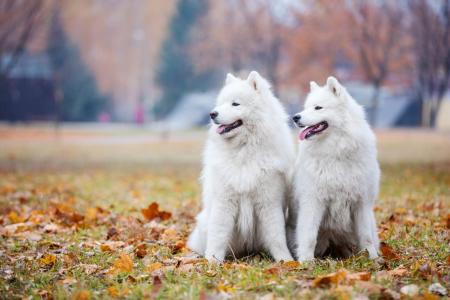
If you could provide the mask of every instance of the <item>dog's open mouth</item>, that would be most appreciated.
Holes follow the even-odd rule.
[[[222,134],[227,133],[239,127],[244,124],[243,123],[242,120],[238,120],[230,124],[222,124],[218,126],[216,130],[218,132],[216,133]]]
[[[325,121],[324,121],[314,125],[306,127],[303,131],[302,130],[299,136],[300,140],[308,139],[309,138],[314,135],[319,134],[328,128],[328,123]]]

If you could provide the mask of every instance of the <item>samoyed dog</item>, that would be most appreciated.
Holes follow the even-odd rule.
[[[240,257],[265,249],[276,261],[293,259],[287,247],[285,228],[286,197],[290,183],[289,171],[295,158],[294,144],[288,125],[289,120],[282,106],[272,93],[268,82],[253,70],[245,81],[228,74],[225,85],[218,95],[216,106],[210,114],[212,120],[204,153],[204,164],[201,178],[203,190],[202,201],[203,207],[197,218],[197,223],[188,240],[188,248],[204,256],[211,262],[222,262],[227,256]]]
[[[325,256],[346,257],[360,250],[367,250],[370,258],[377,258],[379,243],[373,209],[374,203],[377,197],[379,186],[380,171],[377,159],[376,142],[375,137],[366,120],[363,109],[334,77],[329,77],[325,86],[321,87],[314,82],[310,82],[311,89],[304,106],[304,110],[293,117],[294,122],[301,128],[298,154],[295,165],[294,190],[298,211],[296,233],[296,255],[299,261],[311,260],[316,256]]]

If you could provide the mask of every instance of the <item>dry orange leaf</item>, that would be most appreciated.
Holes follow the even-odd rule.
[[[355,281],[369,281],[371,278],[371,273],[367,272],[358,272],[356,273],[348,274],[347,278],[350,282],[351,283]]]
[[[112,297],[118,297],[120,296],[119,292],[117,288],[113,286],[111,286],[107,288],[107,290],[108,294]]]
[[[398,260],[400,257],[389,245],[384,242],[381,242],[380,245],[380,250],[383,257],[387,259],[394,260]]]
[[[128,254],[124,253],[121,253],[119,257],[115,261],[109,273],[115,274],[116,273],[130,273],[133,269],[133,262],[131,258]]]
[[[101,244],[100,246],[100,250],[103,252],[111,252],[113,251],[110,245],[105,244]]]
[[[46,254],[40,259],[40,263],[47,266],[49,265],[53,265],[56,261],[56,256],[52,254]]]
[[[315,279],[314,280],[312,284],[313,287],[317,287],[322,286],[333,284],[337,285],[345,280],[348,274],[348,270],[342,269],[334,273],[332,273],[322,276],[320,276]]]
[[[160,263],[158,262],[154,262],[156,263],[153,263],[147,266],[146,269],[147,272],[151,273],[158,270],[162,268],[164,266]]]
[[[72,297],[73,300],[87,300],[91,299],[91,295],[89,291],[85,290],[81,290],[83,291],[76,292]]]
[[[283,262],[281,266],[283,269],[292,270],[300,267],[301,265],[301,263],[297,261],[285,261],[287,262]]]
[[[147,221],[150,221],[154,219],[158,218],[162,220],[166,220],[170,219],[172,214],[169,212],[164,211],[160,211],[158,203],[154,202],[152,202],[147,208],[141,209],[141,212]]]

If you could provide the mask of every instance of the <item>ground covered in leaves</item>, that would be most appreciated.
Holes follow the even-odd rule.
[[[199,208],[200,187],[198,183],[200,152],[205,132],[181,134],[177,136],[155,135],[130,129],[99,131],[76,129],[65,129],[56,137],[49,128],[0,128],[0,299],[27,298],[63,299],[130,298],[208,299],[217,297],[274,299],[285,298],[388,299],[412,298],[437,299],[449,293],[450,287],[450,135],[412,131],[378,132],[383,173],[380,199],[376,208],[381,243],[382,259],[370,262],[364,252],[343,261],[327,259],[301,264],[294,262],[275,263],[263,254],[219,265],[210,265],[204,260],[193,255],[185,246],[186,238],[194,222],[194,217]]]

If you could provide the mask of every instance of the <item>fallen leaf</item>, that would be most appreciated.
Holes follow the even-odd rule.
[[[175,229],[171,228],[165,229],[162,235],[162,240],[165,242],[169,242],[178,241],[179,238],[177,233]]]
[[[337,285],[345,280],[348,274],[348,270],[342,269],[334,273],[332,273],[322,276],[316,277],[312,283],[312,286],[315,287],[323,286],[333,284]]]
[[[133,269],[133,262],[131,258],[128,254],[124,253],[121,253],[119,257],[115,261],[112,267],[108,273],[114,274],[119,273],[130,273]]]
[[[151,221],[152,220],[158,218],[162,220],[167,220],[171,218],[171,212],[161,211],[160,212],[158,203],[154,202],[152,202],[147,208],[141,209],[141,212],[147,221]]]
[[[46,254],[39,260],[41,264],[46,266],[53,265],[56,261],[56,256],[52,254]]]
[[[153,263],[147,266],[146,269],[147,272],[152,273],[157,270],[161,269],[163,265],[161,263],[157,262],[156,262],[154,263]]]
[[[356,272],[358,273],[354,273],[348,274],[346,279],[351,283],[352,283],[355,281],[369,281],[371,278],[371,273],[369,272]]]
[[[119,233],[115,227],[112,227],[108,229],[107,236],[107,240],[113,239],[119,235]]]
[[[394,260],[398,260],[400,257],[389,245],[384,242],[381,242],[380,245],[380,250],[383,257],[387,259]]]
[[[112,297],[118,297],[120,296],[119,292],[117,288],[113,286],[111,286],[107,288],[107,290],[108,294]]]
[[[400,266],[392,270],[388,271],[388,274],[395,277],[400,277],[405,276],[408,271],[407,269],[402,266]]]
[[[287,262],[283,262],[281,265],[282,268],[287,270],[291,270],[299,268],[301,265],[301,263],[297,261],[285,261]]]
[[[135,255],[139,258],[143,258],[147,255],[146,244],[142,244],[138,245],[135,249]]]
[[[100,250],[103,252],[111,252],[113,251],[110,245],[106,244],[101,244],[100,246]]]
[[[18,215],[15,211],[11,211],[7,216],[8,216],[8,218],[12,224],[21,223],[23,223],[25,220],[25,218],[21,216]]]
[[[89,291],[85,290],[83,290],[75,293],[72,297],[73,300],[87,300],[91,299],[91,295]]]

